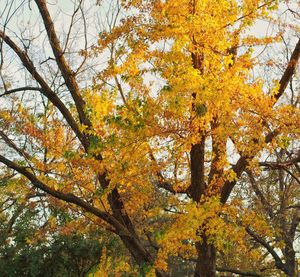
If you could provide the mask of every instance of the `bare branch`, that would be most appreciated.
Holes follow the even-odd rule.
[[[274,258],[276,267],[279,269],[280,269],[286,273],[287,273],[287,270],[284,263],[283,263],[281,259],[273,248],[270,244],[260,237],[253,231],[248,227],[246,227],[246,230],[249,235],[257,242],[263,246],[272,256]]]
[[[229,272],[240,275],[241,276],[258,277],[263,277],[263,275],[257,274],[259,273],[251,272],[245,272],[240,270],[228,268],[218,267],[215,269],[220,272]]]
[[[264,209],[268,212],[269,217],[272,219],[274,218],[274,214],[272,208],[272,207],[267,200],[263,194],[258,187],[258,186],[254,177],[251,171],[250,170],[246,170],[247,173],[249,177],[250,181],[250,182],[255,193],[257,197],[259,197],[260,200],[262,204]]]
[[[88,56],[86,52],[87,52],[88,47],[87,36],[87,24],[85,15],[81,6],[82,5],[79,5],[81,13],[82,18],[83,20],[84,36],[84,51],[85,51],[83,55],[83,59],[81,63],[76,70],[77,71],[73,74],[77,75],[80,71],[82,67],[85,63],[87,59]]]
[[[31,156],[27,153],[18,147],[17,146],[1,129],[0,132],[0,136],[8,146],[15,150],[18,154],[28,160],[32,159],[31,158]]]
[[[78,138],[87,149],[88,145],[88,142],[84,135],[80,132],[78,125],[74,119],[70,112],[64,104],[56,94],[52,90],[43,78],[37,71],[33,63],[28,56],[26,52],[21,50],[11,38],[5,34],[1,29],[0,31],[0,36],[11,49],[15,52],[22,62],[25,67],[32,76],[39,84],[41,87],[41,93],[47,97],[59,110],[62,114]]]
[[[38,87],[34,87],[26,86],[27,87],[22,87],[9,90],[4,90],[6,91],[2,94],[0,94],[0,97],[9,95],[17,92],[24,91],[40,91],[41,93],[42,89]]]
[[[58,66],[61,72],[67,86],[70,92],[75,103],[76,107],[81,123],[87,126],[91,126],[89,119],[85,116],[84,109],[85,103],[80,93],[80,89],[76,80],[75,75],[66,60],[54,27],[54,24],[52,20],[46,4],[46,1],[42,0],[35,0],[39,10],[44,22],[45,28],[46,29],[49,41]]]
[[[63,51],[62,49],[62,54],[64,54],[68,46],[68,44],[71,34],[72,28],[74,24],[75,17],[78,11],[80,10],[83,0],[80,0],[78,5],[75,9],[71,17],[71,23],[70,21],[69,31],[68,29],[65,45]]]
[[[260,162],[259,165],[261,166],[273,168],[283,168],[289,166],[291,166],[295,164],[300,162],[300,152],[299,150],[298,156],[294,158],[287,161],[281,162]]]

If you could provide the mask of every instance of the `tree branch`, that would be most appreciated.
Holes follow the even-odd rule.
[[[235,179],[234,181],[226,182],[225,183],[222,188],[221,191],[221,203],[225,204],[228,199],[232,190],[237,182]],[[245,169],[248,164],[247,157],[241,156],[238,161],[235,165],[232,166],[232,170],[235,172],[237,179],[239,178]]]
[[[299,39],[295,47],[290,59],[287,67],[279,82],[280,86],[278,92],[275,96],[276,100],[277,100],[281,97],[284,92],[294,73],[296,69],[296,67],[300,57],[300,39]]]
[[[38,83],[41,87],[41,93],[49,99],[58,109],[62,114],[78,138],[87,149],[89,144],[85,136],[81,132],[76,122],[70,112],[64,104],[42,77],[37,71],[33,63],[28,56],[26,52],[21,49],[16,45],[14,41],[1,30],[0,31],[0,36],[5,42],[15,53],[20,59],[27,70]]]
[[[49,194],[54,197],[64,201],[70,203],[74,204],[82,208],[86,211],[93,214],[111,225],[117,230],[117,233],[124,235],[122,236],[127,236],[131,237],[131,235],[123,225],[118,222],[115,218],[106,212],[104,212],[91,205],[90,204],[71,193],[64,193],[56,190],[48,186],[38,179],[35,175],[30,172],[24,167],[20,166],[14,162],[11,161],[5,158],[4,156],[0,155],[0,162],[4,164],[8,167],[16,171],[24,176],[31,181],[32,184],[37,188]]]
[[[6,232],[8,235],[11,234],[13,227],[13,226],[15,223],[17,219],[20,215],[24,209],[25,208],[25,204],[21,204],[16,210],[13,214],[9,221],[8,222],[6,228]]]
[[[162,188],[173,194],[180,193],[186,193],[186,189],[174,189],[174,186],[164,178],[163,174],[158,170],[157,170],[155,174],[156,174],[157,179],[154,183],[158,188]],[[151,149],[149,145],[149,156],[152,161],[157,165],[157,162],[154,155],[153,154]]]
[[[75,103],[76,107],[79,117],[81,123],[87,126],[91,126],[89,119],[85,116],[84,109],[85,103],[80,93],[80,89],[76,80],[75,75],[66,60],[54,27],[54,24],[52,20],[46,4],[46,1],[42,0],[35,0],[36,4],[37,5],[43,20],[50,44],[58,66],[61,72],[67,86],[70,92]]]
[[[21,149],[17,147],[17,145],[4,133],[1,129],[0,132],[0,136],[8,146],[15,150],[18,154],[28,160],[32,159],[31,158],[31,156],[27,153]]]
[[[228,268],[218,267],[215,269],[219,272],[229,272],[240,275],[241,276],[258,277],[263,277],[263,275],[257,274],[259,273],[251,272],[244,272],[240,270]]]
[[[289,231],[289,235],[293,238],[295,237],[297,226],[299,225],[300,221],[300,216],[298,211],[295,211],[293,216],[292,219],[291,225]]]
[[[191,161],[191,183],[189,189],[188,187],[188,192],[191,196],[194,201],[199,202],[201,198],[202,195],[204,195],[206,187],[207,186],[205,181],[204,174],[204,168],[205,146],[205,136],[203,135],[200,142],[192,145],[190,153]]]
[[[80,120],[84,124],[88,126],[91,125],[89,121],[85,116],[83,109],[85,104],[80,95],[80,90],[71,69],[64,58],[59,42],[54,29],[54,25],[52,21],[44,0],[36,0],[37,5],[43,18],[43,19],[50,43],[58,65],[62,73],[63,77],[76,105]],[[69,111],[55,93],[51,89],[41,76],[37,72],[32,62],[29,58],[26,52],[22,51],[4,32],[0,31],[0,36],[14,51],[19,57],[28,71],[30,72],[33,77],[40,85],[42,89],[42,93],[59,109],[72,129],[80,140],[86,151],[88,151],[89,145],[88,137],[82,134],[76,122]],[[133,231],[133,225],[130,220],[128,215],[124,211],[124,207],[117,189],[114,189],[108,198],[111,206],[116,217],[129,228],[129,230]],[[98,178],[103,188],[107,188],[110,181],[106,179],[106,174],[99,174]],[[56,197],[67,202],[73,201],[74,194],[71,198],[63,199],[61,195],[57,195]],[[79,206],[82,204],[86,205],[86,203],[79,203],[78,201],[82,201],[80,198],[76,198]],[[101,154],[96,157],[97,160],[102,160]]]
[[[298,155],[295,157],[289,160],[282,162],[260,162],[259,165],[261,166],[268,167],[276,169],[283,168],[289,166],[291,166],[295,164],[300,163],[300,151],[298,151]]]
[[[251,184],[254,191],[256,195],[260,200],[261,204],[262,202],[263,207],[267,212],[270,218],[272,219],[274,218],[274,214],[272,208],[272,207],[263,194],[260,190],[253,175],[252,171],[248,170],[246,170],[247,173],[249,177],[250,181]]]
[[[248,227],[245,228],[245,229],[250,236],[257,242],[263,246],[272,256],[274,258],[276,267],[286,273],[288,273],[284,263],[283,263],[281,259],[270,244],[264,240],[256,234]]]
[[[153,258],[151,254],[145,249],[138,237],[134,229],[129,227],[127,221],[123,222],[123,221],[129,219],[126,213],[125,216],[120,209],[118,214],[115,209],[113,210],[114,214],[119,217],[116,217],[106,212],[100,210],[78,197],[71,193],[64,193],[54,189],[48,186],[37,178],[35,175],[30,172],[24,167],[20,166],[14,162],[7,159],[4,156],[0,155],[0,162],[4,164],[8,167],[16,171],[24,176],[31,181],[32,184],[37,188],[47,193],[56,198],[64,201],[68,203],[74,204],[86,211],[93,214],[99,218],[106,222],[116,229],[115,231],[120,237],[139,265],[140,264],[149,263],[153,263]],[[111,193],[112,200],[117,201],[119,200],[119,195],[115,196],[115,192],[118,194],[117,190],[113,190],[112,195]],[[158,270],[156,272],[157,276],[167,276],[163,273]],[[116,203],[116,205],[111,205],[113,208],[120,207],[120,203]],[[123,225],[123,223],[127,225]]]
[[[280,83],[280,87],[277,94],[275,96],[277,100],[281,97],[284,92],[294,73],[296,69],[296,66],[300,57],[300,40],[299,38],[297,45],[296,45],[289,62],[285,71],[279,83]],[[241,175],[247,166],[248,164],[248,160],[252,159],[255,155],[253,155],[253,157],[247,157],[241,156],[237,163],[232,167],[232,169],[236,174],[238,179]],[[222,203],[226,203],[226,202],[229,197],[231,192],[235,185],[237,181],[233,181],[229,182],[226,182],[223,186],[221,190],[221,201]],[[279,133],[276,130],[266,135],[265,139],[265,143],[267,143],[271,142],[274,137]]]
[[[9,90],[6,90],[4,93],[0,94],[0,97],[12,94],[16,92],[25,91],[29,90],[30,91],[40,91],[41,93],[42,89],[38,87],[34,87],[26,86],[27,87],[22,87]]]
[[[243,276],[256,277],[263,277],[263,276],[257,273],[253,272],[245,272],[240,270],[229,268],[220,267],[216,267],[216,271],[221,272],[229,272]],[[197,259],[192,257],[192,258],[187,259],[192,262],[197,262]],[[181,259],[185,260],[186,259],[179,254],[178,257],[182,258]]]

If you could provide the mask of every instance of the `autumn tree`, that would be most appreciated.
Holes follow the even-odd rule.
[[[237,201],[244,199],[244,205],[240,206],[240,216],[246,212],[248,215],[248,225],[245,225],[247,234],[244,238],[246,243],[251,251],[240,251],[232,245],[227,246],[227,251],[222,251],[222,255],[219,260],[219,266],[230,268],[238,267],[251,276],[251,272],[255,276],[281,276],[279,271],[284,271],[288,276],[298,275],[294,272],[297,271],[297,236],[299,236],[298,222],[299,222],[298,202],[299,194],[299,181],[297,177],[298,170],[297,165],[294,161],[289,159],[291,153],[286,149],[280,149],[280,152],[275,152],[276,156],[272,162],[261,162],[262,169],[259,174],[249,170],[246,171],[247,174],[241,179],[243,186],[233,192],[232,197]],[[263,225],[258,225],[254,222],[249,223],[254,217],[261,217]],[[250,257],[254,255],[259,255],[259,260]]]
[[[84,1],[78,1],[70,17],[70,26],[65,33],[60,33],[49,4],[44,0],[36,0],[32,3],[5,4],[1,33],[1,98],[0,125],[2,176],[9,177],[17,184],[30,181],[26,188],[20,188],[20,194],[45,193],[49,202],[60,206],[67,211],[81,212],[94,224],[118,236],[143,274],[162,276],[175,276],[173,268],[180,262],[191,265],[195,276],[216,276],[216,270],[246,275],[238,261],[229,268],[220,267],[225,263],[216,257],[231,252],[234,245],[237,254],[247,252],[250,258],[259,262],[264,257],[288,276],[295,276],[296,266],[293,244],[299,222],[297,198],[299,198],[299,154],[297,141],[299,137],[299,115],[296,73],[300,52],[299,27],[299,8],[296,1],[225,0],[191,1],[123,1],[94,3],[101,27],[97,37],[90,37]],[[27,29],[18,35],[10,24],[13,18],[25,11],[43,25],[38,36],[34,36],[35,29]],[[269,22],[274,31],[266,35],[255,35],[258,22]],[[287,62],[278,61],[278,53],[272,49],[283,44],[289,49]],[[264,168],[276,169],[266,182]],[[251,247],[250,235],[261,247]],[[22,81],[14,79],[14,75],[19,75]],[[264,75],[261,71],[273,68]],[[285,43],[288,35],[290,46]]]

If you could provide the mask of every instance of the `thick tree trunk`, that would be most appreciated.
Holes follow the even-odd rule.
[[[205,137],[202,137],[200,143],[193,145],[192,146],[190,154],[191,156],[191,185],[189,189],[190,194],[192,198],[195,202],[200,202],[201,196],[205,194],[206,184],[204,178],[204,167],[205,145]],[[201,242],[196,242],[196,248],[198,256],[197,258],[196,267],[194,274],[195,277],[216,277],[216,250],[214,245],[208,243],[208,239],[204,234],[200,235],[201,237]],[[199,225],[199,230],[203,228]]]
[[[216,275],[216,250],[214,246],[214,245],[208,243],[207,238],[206,236],[202,236],[202,241],[196,243],[196,247],[198,255],[196,264],[196,268],[194,274],[195,277],[215,277]]]
[[[199,202],[201,197],[205,192],[206,186],[204,178],[204,167],[205,145],[205,139],[206,138],[202,137],[200,142],[196,144],[192,145],[190,153],[191,159],[191,184],[189,188],[189,192],[192,198],[195,202]]]
[[[286,264],[285,262],[286,273],[288,277],[295,277],[296,275],[296,266],[295,251],[294,251],[292,243],[290,243],[286,245],[284,253],[285,254]]]

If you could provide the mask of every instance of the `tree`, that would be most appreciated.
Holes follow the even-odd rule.
[[[245,253],[229,253],[223,256],[219,262],[223,267],[232,268],[238,265],[247,270],[252,269],[252,272],[260,273],[264,276],[280,276],[278,269],[283,271],[289,276],[297,276],[297,244],[295,244],[299,235],[297,229],[299,218],[297,200],[299,193],[299,181],[297,177],[296,178],[298,169],[297,164],[290,163],[289,159],[290,153],[285,149],[281,149],[276,155],[277,162],[264,162],[260,164],[265,168],[258,175],[247,169],[247,180],[241,180],[244,185],[241,189],[234,191],[235,202],[243,198],[247,200],[244,207],[239,211],[241,218],[245,212],[248,214],[248,222],[254,216],[263,219],[262,223],[268,225],[268,233],[264,226],[257,225],[253,224],[245,225],[248,234],[245,238],[246,243],[253,253],[258,252],[260,257],[258,261],[250,258],[249,252]],[[237,257],[232,260],[232,256]],[[269,259],[271,255],[274,259]]]
[[[118,236],[142,272],[159,276],[171,276],[175,259],[181,259],[183,263],[195,262],[194,276],[216,276],[216,270],[225,271],[216,266],[217,255],[233,244],[241,251],[250,248],[245,237],[249,235],[268,250],[275,262],[275,266],[289,276],[295,276],[295,256],[283,251],[284,258],[279,257],[275,248],[263,242],[265,237],[277,238],[264,218],[262,210],[273,203],[265,203],[263,195],[256,187],[263,186],[263,191],[270,185],[261,181],[265,174],[259,168],[271,165],[274,169],[282,166],[282,160],[273,159],[275,153],[286,150],[289,155],[283,166],[293,166],[298,174],[299,111],[295,93],[293,77],[296,71],[300,53],[300,41],[297,37],[299,15],[296,2],[284,5],[284,1],[235,0],[201,1],[116,1],[116,6],[97,3],[111,13],[100,13],[100,17],[106,17],[106,28],[102,28],[96,43],[87,48],[88,34],[83,1],[79,1],[72,13],[70,27],[64,39],[58,33],[45,0],[35,0],[36,7],[29,6],[43,23],[52,53],[49,58],[37,60],[38,45],[33,45],[35,40],[22,33],[19,45],[7,25],[13,15],[9,11],[0,34],[1,42],[1,73],[4,104],[0,111],[0,135],[3,147],[0,157],[3,176],[13,176],[14,181],[25,178],[30,181],[29,189],[36,193],[45,192],[50,199],[57,198],[63,208],[81,211],[103,227]],[[281,75],[276,72],[258,78],[252,73],[277,65],[276,54],[270,50],[266,52],[273,58],[267,62],[253,52],[258,46],[268,48],[286,41],[281,31],[268,36],[256,37],[251,28],[258,20],[265,20],[293,35],[291,42],[294,46]],[[82,44],[72,35],[78,13],[80,12],[85,39],[79,56],[75,43]],[[9,77],[9,68],[13,71],[21,67],[30,77],[19,87],[14,79]],[[281,236],[280,241],[285,249],[291,249],[290,238],[295,239],[299,217],[293,212],[294,234],[287,240]],[[253,200],[253,193],[261,201],[254,213],[244,207]],[[96,73],[83,84],[83,70],[93,69]],[[87,65],[99,56],[105,61],[101,66]],[[282,19],[277,13],[279,8],[295,20]],[[244,183],[253,185],[250,195],[243,194]],[[240,272],[238,268],[226,270],[236,273]],[[22,98],[15,95],[19,92],[24,92]],[[279,196],[283,191],[272,189]],[[258,260],[263,254],[257,250]],[[262,217],[254,216],[258,210]]]
[[[107,252],[110,253],[115,253],[115,248],[118,248],[118,255],[113,255],[116,257],[121,256],[122,252],[118,241],[107,233],[104,233],[79,214],[71,213],[54,205],[53,201],[47,201],[45,193],[33,194],[27,194],[24,198],[16,193],[16,187],[20,189],[21,183],[15,184],[11,182],[6,183],[2,182],[1,185],[2,189],[7,191],[0,196],[5,196],[1,202],[0,237],[1,244],[0,251],[0,276],[86,276],[88,272],[96,268],[102,255]],[[118,260],[113,260],[114,266]]]

